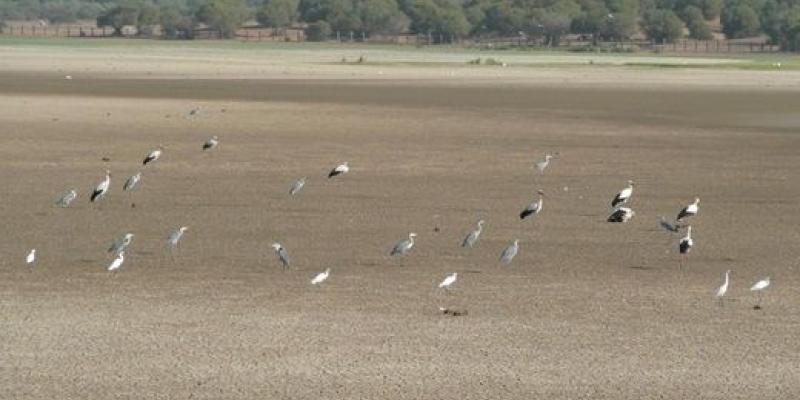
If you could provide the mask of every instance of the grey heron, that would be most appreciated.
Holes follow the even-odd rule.
[[[695,198],[694,202],[688,205],[681,210],[675,220],[681,223],[683,219],[694,216],[698,213],[699,209],[699,203],[700,199],[699,198]]]
[[[415,243],[414,238],[418,235],[412,232],[408,234],[408,239],[402,240],[395,245],[390,253],[391,256],[399,255],[401,256],[407,254],[413,247]]]
[[[552,155],[548,154],[546,154],[544,160],[540,161],[536,163],[536,167],[541,175],[542,174],[543,174],[545,170],[549,165],[550,162],[552,158]]]
[[[297,194],[300,190],[302,190],[305,185],[307,177],[302,177],[293,183],[289,191],[289,194],[293,196],[293,195]]]
[[[188,230],[188,226],[182,226],[174,231],[170,234],[167,240],[167,246],[171,249],[175,249],[178,245],[178,244],[186,230]]]
[[[478,240],[482,232],[483,224],[484,226],[485,221],[481,219],[477,223],[475,230],[471,231],[464,239],[462,243],[462,247],[467,247],[472,248]]]
[[[330,274],[330,268],[327,268],[326,270],[317,274],[311,281],[311,285],[316,285],[320,284],[326,280],[327,280]]]
[[[329,172],[328,177],[329,178],[348,173],[349,171],[349,166],[347,161],[345,161],[337,166]]]
[[[129,177],[126,181],[123,186],[123,191],[131,191],[135,189],[138,185],[141,179],[141,172],[137,172],[137,173]]]
[[[677,224],[673,224],[666,220],[665,216],[661,216],[659,222],[659,226],[666,230],[670,232],[676,233],[679,232],[679,227]]]
[[[627,203],[631,197],[633,192],[634,184],[635,183],[631,180],[628,181],[628,186],[620,191],[614,198],[611,203],[611,208],[617,208],[617,206]]]
[[[106,174],[104,180],[98,183],[94,188],[90,197],[90,202],[95,202],[95,201],[103,198],[108,191],[110,184],[110,179],[111,175],[109,170],[106,170]]]
[[[144,159],[142,163],[142,165],[146,165],[155,161],[159,159],[163,153],[164,148],[161,144],[156,149],[150,152]]]
[[[290,265],[290,261],[287,250],[279,243],[275,242],[272,246],[276,253],[284,268],[288,268]]]
[[[119,238],[115,240],[108,249],[108,253],[118,254],[124,251],[131,243],[135,234],[130,233],[126,233],[126,234]]]
[[[70,189],[70,190],[62,194],[56,202],[56,206],[63,208],[67,208],[77,196],[77,191],[74,189]]]
[[[504,264],[510,264],[511,262],[518,252],[519,248],[519,240],[515,239],[509,246],[505,248],[501,254],[499,261]]]
[[[519,216],[521,220],[533,215],[535,215],[541,212],[543,204],[543,199],[544,193],[542,190],[538,190],[539,198],[535,201],[531,203],[520,212]]]

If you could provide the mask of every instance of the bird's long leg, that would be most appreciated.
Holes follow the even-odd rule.
[[[757,297],[757,303],[755,307],[756,309],[760,309],[761,307],[762,295],[761,291],[759,291]]]

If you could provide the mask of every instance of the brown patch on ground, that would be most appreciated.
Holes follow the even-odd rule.
[[[675,88],[665,93],[648,90],[428,87],[412,82],[379,83],[234,81],[48,81],[0,74],[0,111],[4,143],[0,150],[5,238],[0,244],[0,305],[3,364],[0,391],[7,398],[319,398],[788,399],[800,397],[798,255],[800,152],[795,97],[780,93]],[[658,230],[658,215],[672,216],[698,194],[702,212],[693,222],[696,244],[686,271],[678,272],[677,237]],[[638,182],[632,206],[638,213],[628,225],[605,224],[609,200],[631,178]],[[124,266],[116,275],[106,273],[108,242],[125,231],[137,234]],[[108,167],[113,173],[111,194],[99,204],[89,205],[86,193]],[[549,194],[540,216],[520,222],[516,215],[540,187]],[[768,274],[775,280],[760,311],[753,311],[749,284]],[[403,260],[387,257],[392,245],[411,231],[419,232],[418,247]],[[479,217],[488,221],[476,249],[465,251],[457,246]],[[181,225],[190,225],[179,252],[170,257],[163,244],[169,231]],[[721,308],[712,301],[725,269],[734,270],[727,304]],[[268,244],[277,239],[288,248],[295,265],[283,272]],[[501,250],[515,238],[521,239],[520,253],[509,267],[496,262]],[[54,209],[56,195],[73,186],[81,195],[71,209]],[[126,177],[142,169],[142,186],[130,198],[120,190]],[[531,167],[546,152],[560,152],[544,176],[535,175]],[[143,169],[141,158],[158,143],[166,145],[164,159]],[[451,295],[436,291],[435,285],[453,270],[461,273]],[[328,181],[329,168],[344,160],[351,162],[351,174]],[[291,181],[308,175],[307,187],[293,199],[287,194]],[[204,139],[219,134],[221,146],[209,155],[199,151]],[[39,249],[39,261],[29,272],[22,260],[30,247]],[[330,280],[312,288],[310,278],[331,266]],[[442,315],[439,306],[470,311],[459,319]],[[195,105],[203,111],[195,118],[186,117]]]

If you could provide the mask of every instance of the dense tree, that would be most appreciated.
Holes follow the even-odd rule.
[[[609,18],[614,16],[609,11],[605,4],[599,1],[593,0],[583,2],[583,8],[580,14],[572,21],[571,28],[576,33],[588,34],[592,35],[593,41],[597,42],[600,38],[601,33],[606,29]]]
[[[174,4],[160,6],[159,15],[159,22],[166,37],[172,39],[183,38],[185,39],[192,38],[195,24],[193,13],[187,10],[188,7]]]
[[[684,24],[672,10],[650,10],[643,18],[642,26],[648,37],[658,43],[669,43],[679,38],[683,35],[683,30]]]
[[[402,0],[401,7],[411,20],[410,30],[421,33],[428,33],[436,35],[459,36],[464,36],[470,31],[471,27],[461,6],[453,0]]]
[[[759,17],[752,5],[745,1],[739,0],[733,0],[731,1],[726,1],[727,5],[723,9],[720,16],[723,31],[727,37],[734,38],[748,37],[759,34],[760,22]]]
[[[152,26],[161,25],[166,37],[191,37],[197,23],[203,23],[227,36],[232,36],[237,28],[253,15],[262,25],[285,29],[297,21],[308,24],[307,35],[322,39],[332,32],[374,35],[399,33],[405,31],[431,35],[436,40],[469,35],[537,38],[548,45],[557,45],[565,34],[578,33],[590,36],[595,43],[601,40],[624,40],[641,31],[656,41],[670,41],[681,36],[685,25],[691,38],[708,39],[713,37],[709,22],[719,17],[723,32],[730,38],[741,38],[764,34],[785,49],[797,49],[798,11],[800,0],[0,0],[0,20],[45,19],[55,23],[95,18],[100,26],[110,26],[119,35],[123,26],[132,25],[145,35]]]
[[[126,4],[122,5],[119,5],[109,10],[105,13],[97,17],[97,25],[100,27],[110,27],[114,29],[114,35],[121,36],[123,27],[129,25],[136,25],[138,21],[139,11],[138,5],[132,4]]]
[[[199,8],[196,13],[196,17],[197,21],[205,24],[211,28],[218,31],[224,37],[232,37],[235,33],[236,29],[242,25],[250,16],[250,11],[243,0],[209,0]]]
[[[700,40],[709,40],[713,37],[710,29],[705,20],[704,14],[698,7],[692,6],[688,6],[684,11],[684,20],[689,31],[689,37]]]
[[[299,0],[265,0],[256,15],[257,20],[261,25],[277,28],[284,28],[288,27],[296,20],[298,11]]]
[[[361,20],[361,29],[368,34],[396,34],[401,32],[408,28],[409,24],[409,19],[400,10],[395,0],[359,0],[356,4],[357,13]]]

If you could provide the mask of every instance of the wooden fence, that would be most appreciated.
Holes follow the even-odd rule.
[[[645,40],[635,40],[611,42],[593,42],[577,35],[571,35],[559,41],[557,45],[545,42],[543,38],[519,37],[495,38],[479,38],[465,39],[443,34],[409,34],[370,36],[363,32],[333,32],[327,40],[338,42],[389,43],[412,45],[426,45],[453,44],[484,49],[517,48],[549,48],[573,51],[646,52],[669,53],[765,53],[781,51],[778,46],[769,44],[763,39],[715,40],[704,41],[688,39],[678,40],[672,43],[660,44]],[[10,24],[0,30],[0,34],[10,36],[39,37],[63,37],[88,38],[109,37],[114,35],[114,28],[82,25],[64,26],[43,26],[35,24]],[[245,27],[236,31],[235,36],[238,40],[253,41],[284,41],[301,42],[307,40],[303,29],[285,29],[279,30],[260,27]],[[193,36],[198,39],[219,39],[223,36],[217,31],[209,29],[196,29]],[[148,35],[136,36],[135,29],[129,28],[123,30],[124,37],[161,37],[161,32],[157,29]]]

